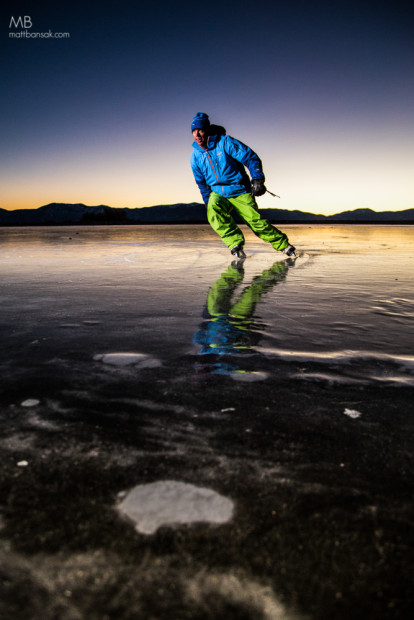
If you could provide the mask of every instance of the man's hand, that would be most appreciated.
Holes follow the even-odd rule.
[[[252,189],[251,192],[252,196],[260,196],[266,193],[267,190],[264,184],[264,181],[259,179],[252,179],[251,181],[251,185]]]

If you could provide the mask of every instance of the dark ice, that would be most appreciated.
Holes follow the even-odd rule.
[[[238,266],[207,226],[109,226],[0,229],[1,377],[0,618],[17,620],[62,618],[229,619],[407,619],[413,608],[413,482],[414,290],[413,284],[414,228],[409,226],[298,226],[285,226],[299,253],[295,261],[273,252],[246,230],[246,260]]]

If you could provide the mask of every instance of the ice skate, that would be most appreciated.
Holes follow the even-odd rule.
[[[292,258],[296,258],[295,249],[295,247],[289,244],[287,247],[282,250],[282,252],[286,254],[288,257]]]
[[[231,249],[231,253],[235,258],[243,260],[246,259],[246,254],[244,253],[242,244],[238,244]]]

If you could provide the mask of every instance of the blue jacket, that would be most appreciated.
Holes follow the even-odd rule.
[[[203,197],[203,201],[207,204],[211,192],[215,192],[225,197],[234,197],[251,191],[250,180],[244,167],[248,169],[252,179],[264,179],[261,160],[252,149],[236,139],[226,135],[209,135],[208,146],[204,149],[195,142],[193,144],[194,149],[191,158],[191,165],[195,180]]]

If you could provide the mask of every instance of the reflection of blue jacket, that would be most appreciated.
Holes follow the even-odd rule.
[[[222,315],[203,322],[199,330],[194,336],[193,343],[203,345],[199,353],[201,355],[207,354],[228,355],[248,351],[256,344],[260,337],[259,333],[253,329],[252,321],[247,321],[242,318],[232,317]]]
[[[226,135],[209,136],[207,148],[203,148],[194,141],[193,145],[194,149],[191,158],[191,165],[194,176],[205,203],[207,203],[211,191],[226,197],[233,197],[251,191],[250,182],[244,166],[248,169],[252,179],[264,179],[261,160],[252,149],[234,138]]]

